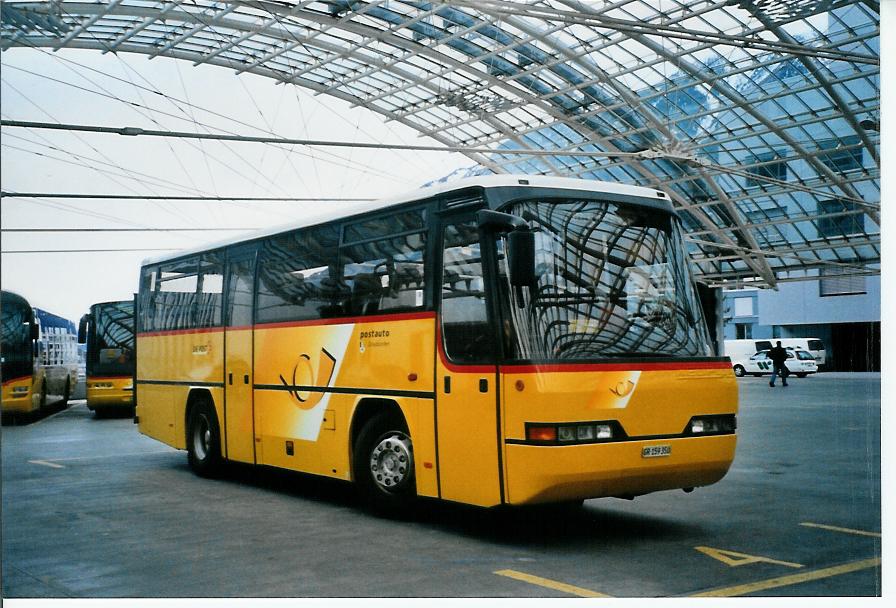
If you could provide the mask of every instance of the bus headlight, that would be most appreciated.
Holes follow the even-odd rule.
[[[722,415],[698,416],[691,419],[685,433],[693,435],[701,435],[725,433],[732,433],[736,428],[736,419],[734,414]]]
[[[605,423],[579,423],[561,424],[554,427],[531,425],[527,427],[527,439],[538,441],[556,441],[562,444],[587,443],[604,440],[609,440],[614,438],[613,424]]]

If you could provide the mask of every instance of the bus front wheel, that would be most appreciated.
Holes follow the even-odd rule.
[[[221,464],[220,433],[216,415],[213,406],[208,398],[202,397],[194,405],[190,412],[187,437],[188,463],[195,473],[204,477],[210,477],[217,473]]]
[[[412,441],[404,421],[400,417],[384,413],[376,416],[366,423],[357,438],[354,449],[354,478],[360,493],[367,503],[375,510],[385,515],[404,515],[409,511],[416,495]]]

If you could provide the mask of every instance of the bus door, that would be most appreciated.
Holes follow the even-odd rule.
[[[230,460],[252,463],[256,463],[253,393],[253,328],[254,282],[256,254],[254,249],[243,248],[228,253],[226,276],[227,280],[226,294],[225,351],[224,381],[225,387],[224,427],[225,455]]]
[[[436,403],[439,487],[441,498],[484,506],[500,504],[503,496],[499,444],[498,386],[495,349],[496,331],[486,297],[488,278],[488,251],[484,262],[480,242],[480,232],[475,214],[469,212],[442,216],[440,311],[438,321],[439,340],[436,367]]]

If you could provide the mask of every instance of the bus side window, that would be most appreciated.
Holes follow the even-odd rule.
[[[401,312],[424,308],[424,257],[426,246],[425,220],[422,211],[412,210],[346,225],[343,246],[339,249],[343,280],[350,290],[347,314],[356,315]]]
[[[338,226],[329,225],[285,234],[269,238],[262,244],[259,263],[256,318],[259,323],[318,319],[336,317],[344,313],[344,301],[348,299],[348,288],[338,278],[334,271],[334,253],[338,246]]]
[[[203,255],[200,260],[199,277],[199,290],[196,308],[196,327],[216,327],[221,325],[222,319],[223,275],[223,251]]]
[[[493,358],[492,341],[493,332],[488,322],[478,228],[478,223],[472,218],[444,226],[442,248],[443,252],[442,269],[441,312],[442,334],[446,353],[451,360],[462,362],[487,362]]]
[[[157,283],[157,267],[143,267],[141,271],[138,299],[139,307],[139,311],[137,331],[151,331],[153,328],[153,319],[155,290]]]
[[[165,264],[160,267],[159,288],[155,301],[154,330],[169,330],[188,329],[195,326],[195,309],[197,296],[198,276],[198,261],[195,257],[187,260]]]

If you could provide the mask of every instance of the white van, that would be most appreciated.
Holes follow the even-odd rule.
[[[770,350],[773,346],[773,341],[766,339],[737,339],[735,340],[724,340],[724,347],[725,350],[724,355],[730,357],[732,362],[747,359],[759,351]]]
[[[725,353],[733,361],[747,359],[759,351],[770,350],[779,340],[786,349],[807,351],[812,354],[818,366],[823,366],[826,361],[826,354],[823,342],[816,338],[773,338],[771,339],[741,339],[724,341]]]

